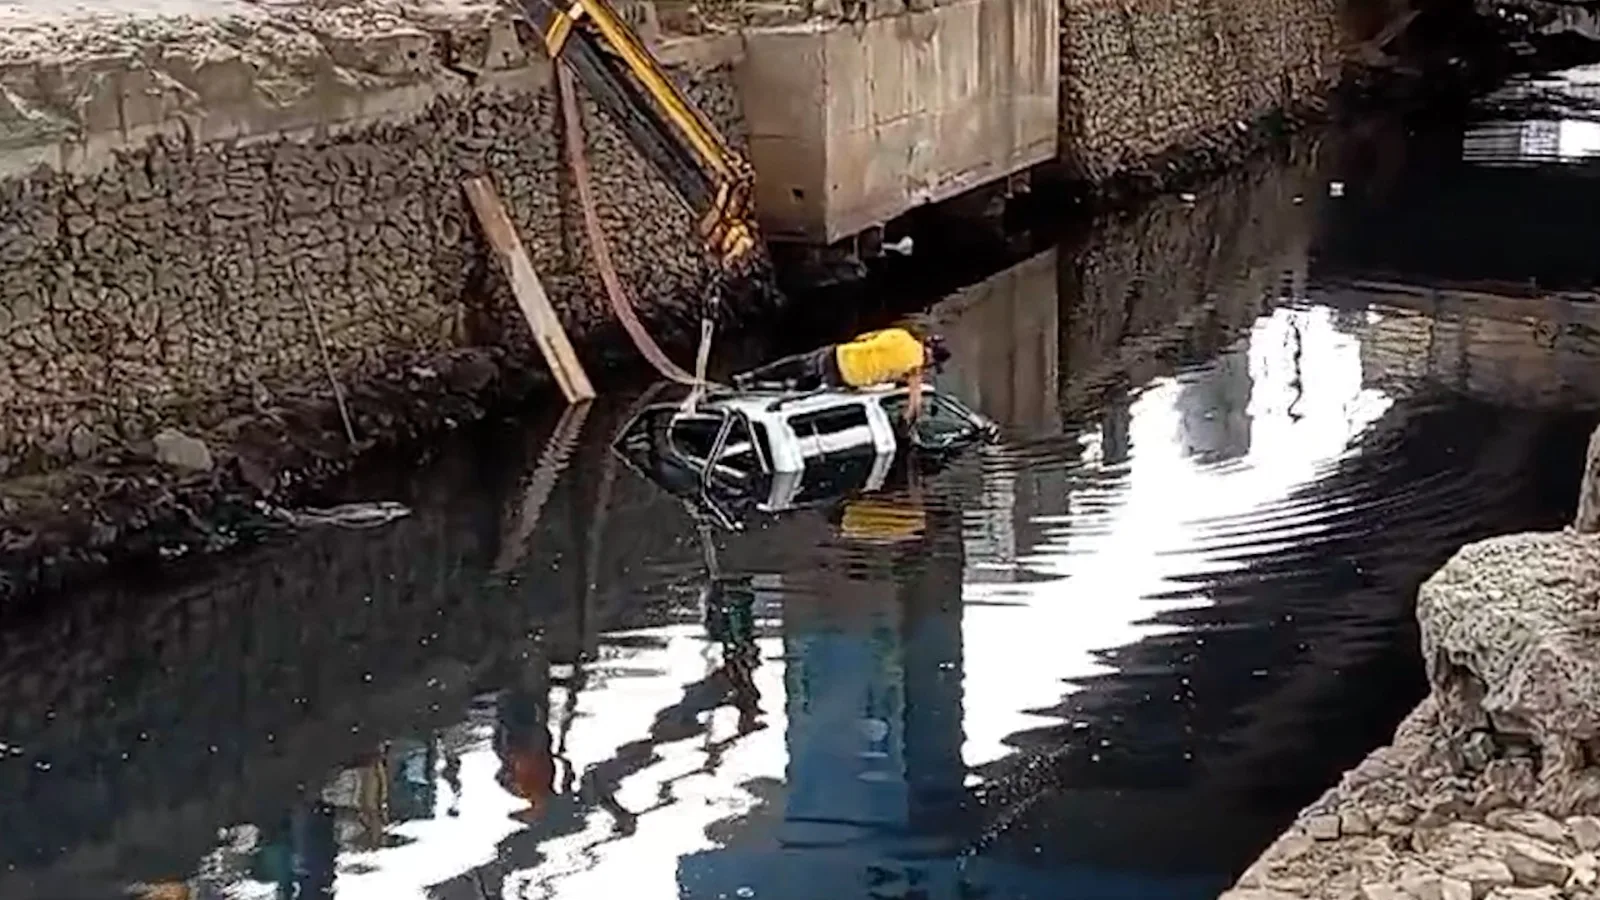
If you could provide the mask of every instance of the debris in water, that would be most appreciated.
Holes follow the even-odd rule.
[[[1198,197],[1193,193],[1185,192],[1179,194],[1179,197],[1182,202],[1189,203],[1194,203]]]
[[[1344,196],[1345,186],[1342,181],[1334,181],[1329,183],[1329,195],[1336,198]]]
[[[296,527],[305,528],[331,525],[350,528],[368,528],[381,526],[410,515],[412,510],[403,504],[391,501],[370,502],[345,504],[329,508],[306,508],[298,510],[289,510],[262,502],[256,505],[264,514],[288,523]]]

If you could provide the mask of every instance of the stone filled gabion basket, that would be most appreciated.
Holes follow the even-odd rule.
[[[1462,769],[1478,772],[1497,759],[1512,757],[1535,760],[1539,795],[1532,802],[1545,811],[1557,814],[1600,811],[1600,534],[1595,533],[1600,506],[1595,482],[1600,439],[1599,431],[1591,441],[1577,523],[1562,532],[1517,534],[1492,538],[1464,547],[1420,588],[1417,609],[1423,655],[1443,744]]]
[[[1317,0],[1310,6],[1285,0],[1069,0],[1062,6],[1061,152],[1071,174],[1097,183],[1167,152],[1198,142],[1216,143],[1215,136],[1241,133],[1263,116],[1307,101],[1332,83],[1338,60],[1337,3]]]
[[[599,280],[562,150],[554,93],[547,86],[528,90],[481,91],[436,100],[413,119],[313,139],[193,144],[180,138],[157,139],[88,177],[44,170],[0,184],[0,475],[50,471],[118,445],[138,445],[166,426],[202,433],[294,394],[329,390],[323,363],[349,389],[462,346],[498,345],[525,359],[539,356],[504,275],[489,255],[459,184],[467,176],[490,173],[569,333],[591,357],[626,351]],[[583,115],[599,214],[616,263],[648,325],[663,339],[692,334],[711,275],[692,215],[613,123],[584,96]],[[731,141],[742,144],[740,106],[730,67],[673,73]]]

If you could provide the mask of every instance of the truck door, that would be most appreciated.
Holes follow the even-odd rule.
[[[798,440],[804,465],[801,489],[791,502],[798,505],[834,498],[867,488],[880,466],[880,453],[864,402],[855,401],[813,412],[802,413],[789,418],[788,423]]]

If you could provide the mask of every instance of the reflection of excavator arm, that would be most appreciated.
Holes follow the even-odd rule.
[[[561,0],[524,0],[526,18],[538,31],[551,57],[565,62],[604,111],[669,182],[698,218],[707,248],[727,268],[739,263],[755,246],[752,201],[754,173],[748,162],[728,146],[709,119],[681,92],[637,36],[607,0],[576,0],[563,9]]]

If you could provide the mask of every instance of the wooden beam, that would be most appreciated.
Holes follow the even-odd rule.
[[[480,176],[467,179],[463,185],[486,239],[494,250],[538,346],[569,404],[592,400],[596,395],[588,376],[579,360],[502,202],[490,179]]]

